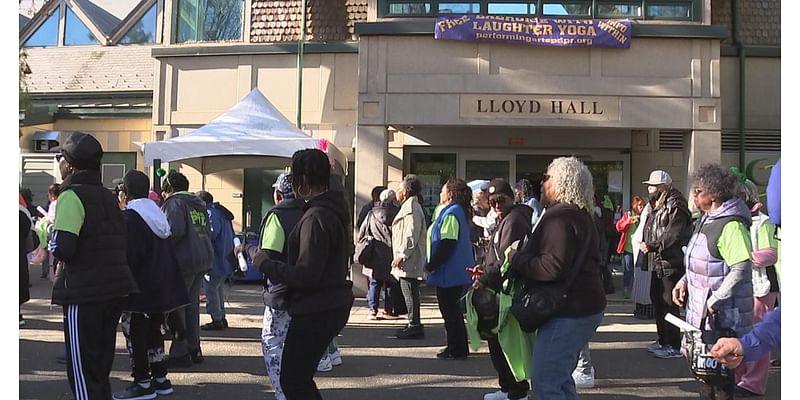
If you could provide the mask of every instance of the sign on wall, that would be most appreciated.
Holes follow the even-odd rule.
[[[519,118],[584,120],[599,121],[615,121],[620,119],[619,102],[619,97],[606,96],[578,97],[561,97],[557,98],[536,96],[516,95],[460,95],[460,117],[465,118]]]
[[[487,16],[470,14],[470,15],[437,16],[435,28],[435,39],[448,40],[491,42],[523,44],[534,46],[630,48],[631,39],[631,20],[552,19],[505,16]]]

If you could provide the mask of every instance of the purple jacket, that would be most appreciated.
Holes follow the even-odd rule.
[[[764,355],[780,346],[781,342],[781,308],[779,307],[774,310],[767,313],[762,322],[755,325],[751,331],[740,339],[743,347],[744,355],[744,361],[754,361],[759,359]]]

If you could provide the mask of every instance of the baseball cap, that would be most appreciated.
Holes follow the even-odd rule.
[[[285,173],[281,173],[278,177],[275,182],[272,186],[277,191],[286,197],[289,195],[293,195],[293,191],[289,175]]]
[[[505,179],[501,178],[496,178],[489,182],[487,189],[489,196],[496,194],[504,194],[508,196],[513,199],[514,197],[514,193],[510,185]]]
[[[668,185],[672,184],[672,179],[669,174],[665,171],[661,170],[655,170],[651,172],[648,180],[641,182],[644,184],[652,185],[654,186],[664,184]]]

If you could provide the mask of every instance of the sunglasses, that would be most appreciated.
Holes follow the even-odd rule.
[[[506,196],[497,196],[489,199],[489,202],[490,206],[495,207],[499,205],[504,205],[510,201],[510,199]]]

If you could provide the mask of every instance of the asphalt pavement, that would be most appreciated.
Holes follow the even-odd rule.
[[[402,319],[369,321],[365,298],[357,298],[348,323],[338,339],[344,363],[330,372],[317,374],[316,382],[326,400],[407,400],[482,399],[484,394],[497,390],[497,378],[490,361],[486,345],[465,360],[439,360],[434,356],[444,345],[444,329],[432,288],[423,288],[422,321],[426,328],[424,340],[396,340],[392,333],[406,322]],[[658,360],[644,349],[655,339],[655,323],[632,318],[633,303],[623,299],[619,292],[608,297],[609,303],[602,323],[590,344],[592,358],[596,371],[596,388],[579,390],[580,397],[587,399],[678,399],[697,398],[697,382],[690,376],[685,359]],[[234,283],[226,307],[230,328],[223,331],[200,331],[205,361],[188,369],[170,371],[168,376],[176,390],[171,399],[274,399],[259,346],[264,306],[258,283]],[[66,366],[56,363],[56,357],[64,354],[61,307],[50,305],[50,281],[38,279],[38,268],[31,268],[32,300],[21,307],[27,324],[19,329],[19,399],[72,399],[66,376]],[[111,379],[112,390],[121,390],[130,383],[130,365],[123,337],[120,331]],[[768,399],[780,399],[780,367],[770,369]],[[211,320],[201,304],[201,324]],[[619,289],[622,277],[616,276]]]

